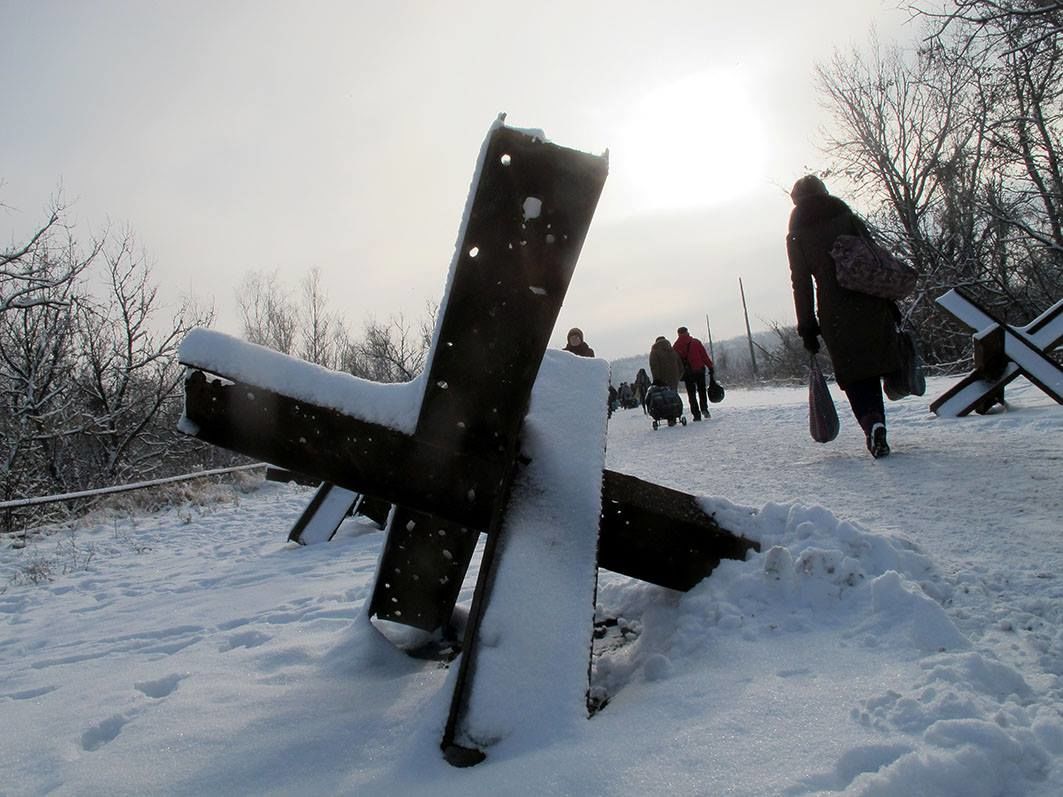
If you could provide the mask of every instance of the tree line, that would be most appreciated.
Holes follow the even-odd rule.
[[[214,320],[213,308],[199,308],[186,299],[175,309],[163,307],[149,257],[130,230],[108,230],[82,241],[67,222],[65,206],[56,201],[46,220],[23,241],[0,251],[0,502],[80,491],[235,464],[244,459],[176,432],[183,402],[183,370],[177,361],[177,350],[185,334],[194,326],[209,326]],[[362,338],[350,334],[342,318],[330,310],[318,271],[311,270],[294,297],[274,275],[248,274],[237,293],[245,338],[316,363],[380,382],[407,381],[422,369],[434,325],[434,307],[415,325],[400,316],[367,322]],[[0,511],[0,532],[10,532],[58,518],[70,510],[62,504]]]
[[[130,230],[109,230],[82,242],[67,223],[64,205],[56,202],[45,221],[25,241],[0,251],[0,501],[77,491],[176,473],[181,468],[216,464],[220,456],[174,432],[180,410],[180,371],[175,354],[181,338],[193,325],[210,323],[213,314],[183,303],[170,318],[164,318],[149,261]],[[0,514],[0,531],[19,529],[32,511],[7,510]],[[32,509],[33,520],[47,519],[60,509]]]
[[[371,381],[388,383],[409,381],[422,371],[431,343],[438,306],[428,302],[423,316],[413,322],[401,314],[390,316],[387,320],[369,319],[365,324],[360,338],[352,334],[344,317],[331,309],[318,269],[312,267],[300,281],[294,292],[279,279],[276,273],[248,272],[238,289],[237,300],[241,316],[243,337],[247,340],[328,368],[345,372]]]

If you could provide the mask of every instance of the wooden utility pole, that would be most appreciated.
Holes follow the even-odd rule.
[[[751,360],[754,381],[758,379],[758,372],[755,354],[755,350],[748,317],[748,312],[744,293],[744,289],[741,277],[739,277],[740,290],[743,307]]]

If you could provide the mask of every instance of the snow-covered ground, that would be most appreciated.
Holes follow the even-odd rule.
[[[596,650],[593,680],[611,696],[606,709],[562,737],[494,751],[477,768],[455,769],[443,762],[438,746],[455,670],[397,652],[365,622],[364,612],[384,534],[362,520],[347,520],[332,543],[302,548],[286,543],[286,530],[312,494],[305,488],[259,482],[206,506],[190,505],[153,515],[103,517],[18,549],[0,546],[0,795],[77,794],[416,794],[987,795],[1063,795],[1063,410],[1021,379],[1008,389],[1009,411],[948,421],[929,415],[927,405],[951,380],[930,379],[927,397],[888,405],[892,456],[872,461],[843,400],[840,438],[822,447],[808,438],[805,389],[731,390],[708,422],[654,431],[639,410],[620,411],[610,420],[606,466],[700,495],[724,525],[761,541],[763,551],[744,562],[729,562],[684,595],[601,572],[598,616],[620,618]],[[540,626],[537,605],[527,605],[528,629]]]

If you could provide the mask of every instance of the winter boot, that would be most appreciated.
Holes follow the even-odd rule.
[[[875,423],[867,435],[867,447],[873,457],[877,459],[887,456],[890,452],[890,448],[887,442],[886,431],[884,424],[880,423]]]

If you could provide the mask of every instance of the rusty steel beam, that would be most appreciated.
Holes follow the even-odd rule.
[[[327,408],[312,405],[256,386],[207,378],[203,371],[193,371],[185,380],[185,415],[198,439],[377,498],[441,516],[464,525],[483,529],[488,525],[504,475],[497,462],[489,462],[478,456],[454,451],[383,426],[362,421]]]
[[[723,559],[744,559],[750,550],[759,551],[759,544],[725,529],[699,507],[694,496],[606,469],[603,473],[602,513],[599,530],[599,567],[676,590],[687,591],[709,574]]]

